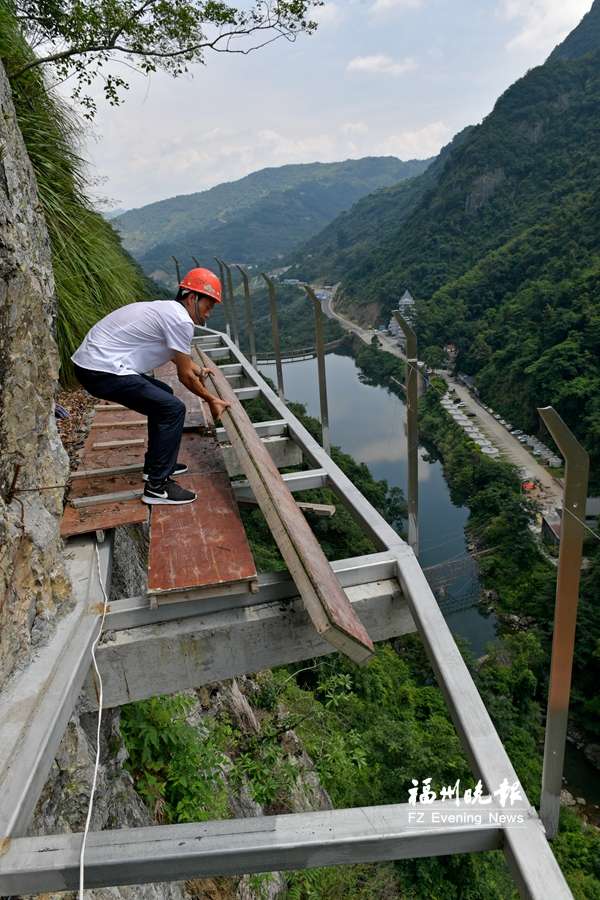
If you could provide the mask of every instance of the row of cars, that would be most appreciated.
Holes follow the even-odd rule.
[[[533,456],[542,459],[544,463],[551,467],[560,467],[562,464],[562,459],[552,450],[545,445],[536,437],[525,433],[521,429],[516,429],[491,408],[484,405],[483,408],[490,414],[516,438],[520,443],[528,446]]]

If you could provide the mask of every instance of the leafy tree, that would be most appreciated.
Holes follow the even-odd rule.
[[[317,26],[309,17],[311,10],[321,5],[321,0],[258,0],[247,8],[236,7],[218,0],[65,0],[14,0],[13,9],[32,47],[39,51],[11,73],[12,78],[19,77],[36,66],[52,66],[59,81],[74,77],[73,95],[85,107],[89,117],[95,112],[95,101],[85,92],[97,76],[103,77],[105,98],[112,104],[119,104],[121,91],[129,86],[123,75],[104,70],[110,61],[120,61],[134,66],[146,74],[160,70],[176,77],[186,72],[191,64],[205,62],[207,51],[248,54],[282,37],[293,42],[299,33],[311,33]]]

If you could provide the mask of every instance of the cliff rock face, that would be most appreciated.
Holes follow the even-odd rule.
[[[49,241],[34,175],[16,120],[9,83],[0,62],[0,687],[16,666],[26,662],[34,646],[45,638],[55,617],[67,601],[70,591],[61,566],[58,520],[62,507],[63,489],[34,491],[30,488],[65,484],[68,471],[67,458],[57,433],[53,412],[53,401],[58,375],[58,355],[52,332],[56,307]]]

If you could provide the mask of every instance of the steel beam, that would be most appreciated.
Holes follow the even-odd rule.
[[[305,290],[314,307],[315,323],[315,342],[317,358],[322,436],[322,444],[326,453],[330,455],[331,449],[329,430],[329,423],[325,357],[324,340],[321,304],[314,291],[309,285],[305,285]]]
[[[252,423],[255,431],[262,438],[276,436],[282,436],[287,435],[287,423],[282,419],[264,422]],[[215,432],[218,441],[222,443],[228,441],[226,429],[223,427],[218,427]]]
[[[252,310],[251,294],[248,275],[244,269],[240,266],[236,265],[243,279],[246,322],[247,331],[249,342],[251,363],[255,368],[257,364],[256,345],[254,325]]]
[[[288,488],[292,493],[296,492],[321,488],[327,486],[328,482],[328,477],[326,471],[322,469],[316,469],[294,473],[282,474],[282,477]],[[253,498],[254,494],[247,479],[242,481],[233,482],[232,486],[236,499]]]
[[[102,596],[98,578],[94,539],[87,537],[69,540],[66,562],[73,589],[75,604],[73,610],[58,622],[53,635],[26,669],[17,673],[0,696],[0,855],[3,840],[26,833],[30,818],[46,780],[53,760],[91,664],[90,648],[99,626]],[[107,584],[111,568],[112,540],[105,540],[99,547],[103,582]]]
[[[276,289],[273,280],[265,273],[261,273],[262,277],[267,285],[269,295],[273,345],[275,360],[277,380],[277,388],[280,401],[284,404],[284,387],[282,363],[280,339],[278,320]]]
[[[169,880],[178,881],[222,875],[227,876],[258,872],[299,869],[344,864],[364,863],[494,850],[502,845],[504,831],[497,825],[445,825],[419,824],[414,807],[407,804],[398,804],[208,822],[97,832],[89,834],[86,853],[86,885],[89,889],[115,885],[142,884]],[[23,839],[13,842],[0,859],[0,893],[10,895],[75,890],[78,886],[79,853],[82,837],[79,833]],[[427,813],[448,814],[448,806],[437,802]]]
[[[531,823],[527,833],[516,829],[504,848],[508,862],[519,875],[518,881],[523,897],[545,900],[549,897],[565,899],[572,896],[544,834],[542,825],[528,799],[442,614],[440,609],[412,550],[406,546],[404,552],[398,552],[398,578],[409,604],[413,617],[465,751],[475,774],[480,778],[490,794],[499,790],[503,781],[515,786],[521,799],[517,805]]]
[[[226,290],[229,300],[232,324],[233,328],[233,338],[237,346],[240,347],[240,339],[236,308],[231,269],[230,265],[224,261],[222,261],[226,276]]]
[[[406,389],[407,460],[408,476],[407,505],[408,509],[408,542],[417,556],[419,555],[418,495],[419,491],[418,468],[418,385],[419,381],[418,366],[417,336],[411,325],[396,311],[394,315],[406,338]]]
[[[234,594],[206,597],[204,591],[200,599],[194,600],[194,590],[185,593],[181,602],[150,608],[147,595],[142,595],[111,602],[104,627],[107,632],[144,626],[177,619],[204,616],[229,609],[238,609],[249,606],[256,606],[275,601],[291,600],[297,597],[298,591],[292,580],[286,572],[261,573],[258,577],[259,591],[253,594],[240,587]],[[330,562],[331,566],[341,586],[347,588],[393,578],[396,572],[396,561],[394,556],[388,553],[380,553]]]
[[[303,460],[301,449],[289,438],[284,436],[262,437],[262,441],[278,469],[293,467],[301,464]],[[224,460],[229,476],[234,477],[245,473],[240,463],[233,447],[221,444]]]
[[[300,599],[296,598],[283,605],[279,599],[255,606],[237,608],[191,619],[179,620],[114,632],[112,641],[99,645],[97,657],[104,684],[104,703],[107,708],[154,696],[170,694],[228,678],[331,653],[333,647],[317,633]],[[346,596],[373,639],[379,641],[414,631],[413,621],[395,578],[346,588]],[[91,709],[95,706],[95,692],[89,681],[85,693]]]
[[[251,366],[246,358],[233,343],[224,337],[226,343],[234,359],[240,364],[261,390],[263,396],[279,417],[287,423],[289,436],[301,447],[305,456],[315,467],[319,467],[327,475],[327,485],[333,488],[379,549],[407,546],[403,540],[374,508],[297,419],[258,373]]]
[[[537,410],[566,461],[554,623],[546,724],[540,812],[549,838],[554,838],[558,831],[562,782],[570,696],[584,534],[584,523],[589,473],[589,456],[553,408],[549,407]]]
[[[261,391],[260,387],[256,386],[251,386],[249,387],[245,387],[234,389],[234,392],[240,401],[245,401],[255,399],[261,395]]]

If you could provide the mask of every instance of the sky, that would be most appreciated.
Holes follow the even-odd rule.
[[[300,36],[294,44],[281,40],[249,56],[214,54],[188,74],[175,80],[159,72],[147,78],[125,69],[131,85],[120,107],[109,107],[98,94],[98,115],[85,134],[83,153],[89,161],[94,197],[106,208],[132,208],[172,196],[204,190],[222,182],[234,180],[259,169],[291,163],[326,162],[377,155],[393,155],[405,159],[432,157],[464,126],[478,123],[490,112],[497,98],[529,69],[539,65],[591,7],[592,0],[330,0],[318,12],[319,28],[313,36]]]

